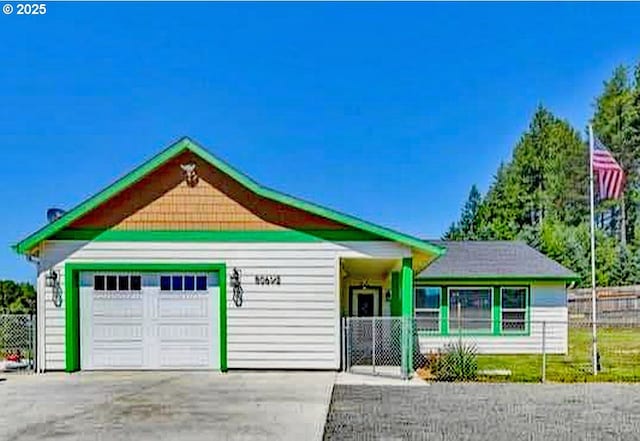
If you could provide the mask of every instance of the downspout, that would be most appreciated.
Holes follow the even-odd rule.
[[[41,267],[41,259],[31,254],[26,254],[26,260],[30,263],[35,264],[36,268],[36,279],[35,283],[36,293],[36,306],[35,310],[36,320],[34,365],[34,371],[37,373],[44,373],[44,340],[39,337],[43,336],[44,322],[44,306],[46,299],[46,294],[40,277]]]

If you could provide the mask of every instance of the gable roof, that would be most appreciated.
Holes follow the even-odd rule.
[[[404,234],[322,206],[264,187],[206,150],[188,137],[183,137],[163,151],[98,193],[78,205],[59,218],[40,229],[13,246],[18,253],[26,254],[40,243],[67,227],[76,220],[83,216],[136,182],[174,157],[186,151],[190,151],[229,176],[256,194],[263,197],[343,224],[378,236],[383,239],[394,241],[435,256],[440,256],[445,252],[443,248],[409,235]]]
[[[500,279],[577,280],[580,276],[523,242],[515,241],[438,241],[434,240],[430,243],[447,248],[447,253],[418,274],[417,278],[442,280],[451,279]]]

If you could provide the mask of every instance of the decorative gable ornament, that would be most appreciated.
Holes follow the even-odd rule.
[[[188,163],[186,164],[181,164],[180,166],[183,172],[184,178],[185,176],[185,181],[189,187],[194,187],[198,184],[199,180],[196,170],[196,163]]]

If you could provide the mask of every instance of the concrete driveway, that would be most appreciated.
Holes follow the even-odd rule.
[[[135,373],[96,372],[72,374],[13,375],[0,383],[0,440],[138,440],[320,440],[322,435],[335,374],[330,372],[233,372],[226,374],[199,372],[139,372]]]

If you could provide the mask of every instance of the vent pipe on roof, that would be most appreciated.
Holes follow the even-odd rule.
[[[49,223],[53,222],[63,216],[66,212],[65,210],[58,208],[49,208],[46,213],[47,219]]]

